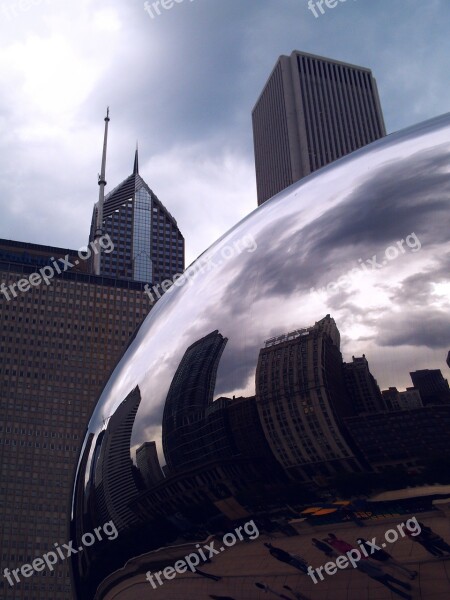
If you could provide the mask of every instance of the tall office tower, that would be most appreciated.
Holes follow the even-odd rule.
[[[1,540],[0,597],[4,600],[67,600],[69,593],[67,562],[60,561],[52,573],[48,571],[36,573],[11,587],[2,575],[4,568],[14,569],[53,549],[55,542],[67,543],[67,509],[70,499],[75,465],[88,418],[110,372],[122,354],[136,327],[148,313],[150,305],[142,283],[92,275],[79,271],[85,266],[75,251],[52,247],[0,240],[0,279],[9,297],[0,292],[0,464],[0,536]],[[79,265],[64,271],[60,260],[61,274],[56,273],[47,283],[34,274],[67,255],[70,263],[79,260]]]
[[[344,374],[347,390],[350,395],[354,409],[357,414],[379,412],[387,409],[379,387],[376,380],[370,372],[368,362],[364,354],[362,357],[352,357],[352,363],[344,363]]]
[[[431,370],[425,369],[409,373],[415,388],[419,390],[423,405],[431,404],[450,403],[450,390],[448,382],[443,376],[441,371],[437,369]]]
[[[295,51],[289,56],[280,56],[252,112],[257,189],[259,205],[300,179],[329,163],[385,135],[385,127],[375,79],[369,69],[301,52]]]
[[[275,456],[284,468],[297,479],[321,483],[328,477],[341,472],[355,472],[361,469],[342,425],[342,417],[355,414],[344,384],[339,332],[333,319],[328,315],[311,327],[295,331],[266,341],[265,347],[260,350],[256,373],[256,397],[259,414],[265,434]]]
[[[206,412],[208,407],[212,407],[216,376],[219,362],[226,344],[228,340],[216,330],[198,340],[187,349],[177,369],[169,389],[164,408],[162,427],[163,450],[167,466],[171,473],[205,462],[205,453],[210,451],[207,441],[200,431],[205,424]]]
[[[144,483],[147,488],[149,488],[155,485],[164,478],[159,461],[157,451],[156,444],[153,440],[149,442],[146,442],[139,447],[136,452],[136,461],[137,467],[142,477]]]
[[[113,252],[101,255],[100,274],[157,284],[167,279],[172,280],[175,274],[184,272],[184,239],[174,218],[155,195],[139,174],[138,151],[136,150],[134,165],[132,174],[105,196],[103,210],[103,234],[109,234],[115,247]],[[93,210],[90,235],[90,242],[94,239],[96,227],[98,206],[96,203]]]

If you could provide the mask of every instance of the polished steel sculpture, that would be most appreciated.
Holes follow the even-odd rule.
[[[210,536],[223,534],[251,520],[262,531],[288,535],[307,504],[325,502],[342,489],[342,482],[380,471],[390,464],[399,466],[420,465],[420,439],[407,457],[395,445],[377,454],[369,437],[376,427],[381,440],[407,416],[415,428],[427,420],[443,424],[450,408],[445,379],[450,375],[445,362],[450,343],[450,116],[446,115],[389,136],[343,158],[290,187],[254,211],[201,255],[159,300],[134,337],[103,390],[89,423],[77,467],[70,519],[70,537],[81,551],[72,556],[73,584],[78,600],[147,598],[195,598],[217,593],[216,582],[204,577],[214,566],[203,565],[202,594],[188,592],[200,577],[189,570],[181,590],[176,581],[164,579],[164,589],[145,575],[176,563]],[[259,599],[259,589],[245,577],[245,563],[239,562],[234,571],[234,597]],[[426,395],[426,388],[399,393],[412,385],[409,372],[433,370],[429,377],[440,384],[440,391]],[[119,534],[112,539],[82,537],[111,521]],[[438,451],[448,425],[434,433]],[[252,590],[237,596],[241,572],[243,590]],[[373,429],[364,430],[369,419]],[[317,589],[311,597],[322,597]]]

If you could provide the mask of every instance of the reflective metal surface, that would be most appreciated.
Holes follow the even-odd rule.
[[[117,539],[98,541],[72,557],[73,578],[78,600],[135,598],[125,584],[127,577],[140,578],[149,598],[154,589],[145,579],[146,571],[172,563],[187,553],[184,547],[253,519],[268,530],[277,520],[281,532],[309,503],[338,496],[337,485],[350,475],[402,465],[406,474],[416,463],[394,447],[376,457],[361,442],[361,415],[385,413],[397,419],[399,409],[446,411],[450,401],[445,390],[408,397],[379,391],[413,386],[409,373],[426,369],[440,370],[448,378],[447,354],[450,347],[450,117],[444,116],[385,138],[317,172],[267,202],[231,230],[198,259],[154,307],[117,366],[98,401],[87,430],[74,487],[70,532],[75,548],[83,546],[82,536],[112,520],[118,532]],[[167,591],[173,582],[164,581],[165,598],[179,598]],[[239,577],[234,583],[235,597],[239,597]],[[311,597],[322,598],[318,589]],[[194,597],[209,597],[209,591]]]

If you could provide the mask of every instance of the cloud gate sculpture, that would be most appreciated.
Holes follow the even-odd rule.
[[[321,565],[330,560],[311,545],[311,538],[326,538],[329,527],[370,525],[377,512],[375,497],[385,491],[445,482],[445,461],[449,462],[450,392],[447,382],[450,367],[450,117],[446,115],[389,136],[335,162],[283,191],[249,215],[200,256],[158,301],[133,338],[101,394],[87,428],[74,482],[70,519],[70,538],[79,551],[70,558],[76,600],[130,600],[136,598],[260,598],[273,588],[282,597],[324,598],[323,588],[278,550],[305,557],[306,564]],[[386,503],[381,510],[409,518],[422,507],[396,495],[396,509]],[[283,588],[285,571],[294,590],[301,577],[301,588],[296,594]],[[355,539],[352,528],[342,531],[342,537]],[[352,575],[344,570],[333,578]]]

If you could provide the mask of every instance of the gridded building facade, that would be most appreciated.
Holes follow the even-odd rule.
[[[158,284],[184,271],[184,239],[174,218],[158,199],[139,174],[137,152],[136,154],[133,173],[105,197],[103,213],[103,232],[109,235],[114,244],[114,251],[101,256],[101,274],[150,283]],[[97,216],[97,206],[93,211],[90,236],[90,242],[94,239]]]
[[[67,543],[67,516],[74,470],[81,441],[88,418],[108,376],[123,352],[132,334],[148,313],[151,306],[141,283],[91,275],[71,270],[54,277],[48,286],[43,283],[8,299],[0,294],[0,483],[0,508],[1,572],[6,567],[14,569],[53,549],[54,542]],[[76,252],[57,248],[0,240],[0,281],[7,285],[29,276],[47,263],[50,257],[75,256]],[[4,578],[0,577],[0,599],[5,600],[66,600],[70,597],[67,563],[59,562],[54,572],[44,571],[11,587]]]
[[[337,473],[359,471],[360,467],[342,425],[342,417],[354,414],[344,383],[339,332],[333,319],[328,315],[311,327],[267,340],[264,348],[260,351],[256,374],[256,398],[258,410],[265,434],[273,453],[281,465],[296,478],[306,481],[314,480],[318,483]]]
[[[259,205],[298,180],[329,163],[385,135],[385,128],[376,83],[369,69],[301,52],[295,51],[289,56],[280,56],[252,112],[257,189]]]

